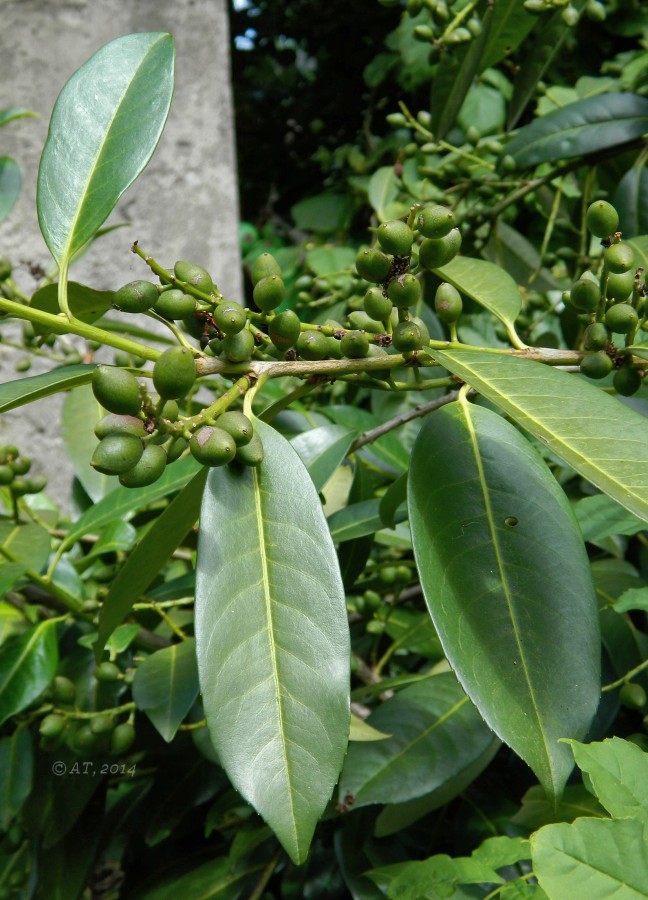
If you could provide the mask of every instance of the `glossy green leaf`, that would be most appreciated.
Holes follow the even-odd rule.
[[[339,792],[341,800],[349,792],[354,798],[354,808],[374,803],[398,803],[428,794],[456,776],[492,744],[493,736],[452,673],[444,673],[405,688],[381,704],[369,717],[368,722],[373,728],[393,736],[386,740],[370,744],[351,744],[340,778]]]
[[[56,634],[56,625],[62,619],[54,618],[41,622],[21,635],[11,638],[0,647],[0,724],[24,709],[38,697],[51,681],[55,674],[58,663],[58,646]]]
[[[69,389],[90,382],[95,366],[78,364],[59,368],[44,374],[23,378],[0,385],[0,413],[4,412]]]
[[[0,645],[13,635],[20,633],[26,629],[27,625],[27,621],[23,615],[16,607],[4,600],[0,599]],[[3,568],[0,566],[0,596],[2,596],[11,588],[2,589]],[[22,567],[16,564],[21,571],[22,575]]]
[[[648,420],[581,378],[523,359],[475,351],[434,351],[433,355],[446,367],[496,404],[520,425],[545,443],[550,449],[601,490],[643,520],[648,520]]]
[[[19,812],[32,787],[33,769],[33,760],[32,739],[28,728],[22,728],[16,730],[11,736],[0,738],[0,829],[6,831],[15,815]]]
[[[96,399],[90,385],[83,385],[68,392],[64,400],[61,416],[62,435],[66,453],[72,465],[76,477],[92,501],[96,503],[120,485],[117,479],[99,472],[89,464],[98,442],[94,432],[94,425],[105,415],[105,411]]]
[[[621,179],[612,198],[613,204],[619,214],[619,228],[623,233],[624,239],[648,233],[648,170],[645,165],[646,160],[642,157],[640,162],[632,167]]]
[[[191,870],[178,878],[168,879],[163,883],[139,895],[139,900],[176,900],[180,896],[189,897],[193,900],[236,900],[241,896],[242,882],[251,875],[264,867],[264,863],[250,864],[234,868],[228,857],[221,856]]]
[[[201,688],[211,739],[233,785],[267,821],[294,861],[303,862],[316,825],[337,780],[349,734],[349,641],[345,600],[334,551],[316,491],[301,461],[288,442],[264,422],[255,422],[266,451],[261,467],[239,471],[226,467],[210,470],[202,508],[197,571],[195,628]]]
[[[635,266],[642,266],[645,270],[648,269],[648,235],[644,234],[633,237],[628,242],[635,252]]]
[[[648,897],[648,822],[630,818],[610,820],[581,818],[570,824],[549,825],[531,835],[532,860],[534,873],[551,900],[574,900],[578,897],[586,897],[590,900],[641,900]]]
[[[189,711],[197,696],[199,689],[195,647],[195,641],[191,638],[155,652],[145,659],[136,670],[132,688],[133,698],[139,709],[143,710],[167,743],[173,740],[179,726]]]
[[[626,589],[614,603],[613,607],[616,612],[621,613],[627,612],[633,610],[640,610],[644,612],[648,612],[648,587]]]
[[[600,541],[612,535],[632,535],[646,528],[645,522],[635,516],[605,494],[598,494],[582,498],[575,503],[573,508],[585,541]]]
[[[388,527],[394,528],[396,524],[396,517],[399,507],[406,502],[407,492],[407,473],[404,473],[391,484],[383,496],[380,501],[379,512],[383,524]]]
[[[453,285],[461,292],[495,315],[507,328],[511,328],[520,311],[522,302],[520,291],[513,278],[498,266],[488,261],[463,257],[457,257],[447,265],[436,270],[436,274],[443,280]]]
[[[399,647],[433,660],[441,660],[444,656],[441,644],[427,612],[396,606],[391,608],[385,622],[385,631]]]
[[[396,199],[398,195],[398,181],[395,170],[393,166],[386,166],[378,169],[374,172],[369,181],[368,192],[369,203],[377,214],[379,221],[383,222],[387,220],[386,210]]]
[[[19,167],[15,160],[10,157],[2,156],[0,159],[0,222],[7,218],[13,209],[18,199],[20,193],[22,180]]]
[[[16,525],[13,521],[3,520],[0,523],[0,546],[3,552],[4,558],[22,565],[27,569],[39,573],[47,561],[50,551],[51,540],[48,532],[44,527],[33,522]],[[0,563],[3,558],[0,554]]]
[[[87,323],[94,323],[112,307],[112,300],[114,295],[113,291],[99,291],[76,282],[69,282],[67,287],[69,308],[75,317]],[[59,312],[58,295],[58,289],[56,284],[48,284],[35,292],[32,297],[30,305],[34,308],[55,315]],[[34,323],[35,334],[44,335],[49,333],[49,328]]]
[[[332,538],[335,543],[341,543],[359,538],[374,533],[383,527],[382,520],[380,516],[380,502],[377,498],[352,504],[334,513],[329,517],[328,522]]]
[[[350,723],[350,741],[368,742],[384,740],[392,736],[380,731],[370,725],[368,722],[352,712]]]
[[[208,470],[202,468],[171,502],[144,535],[117,574],[101,607],[95,654],[99,660],[106,641],[111,633],[127,616],[135,602],[139,599],[197,521]]]
[[[303,199],[291,207],[291,214],[297,228],[303,231],[321,233],[335,232],[348,227],[353,213],[353,204],[349,195],[329,192],[325,192]]]
[[[73,254],[86,243],[103,223],[121,196],[147,164],[158,142],[168,114],[173,88],[173,38],[165,33],[137,33],[115,39],[96,52],[68,81],[59,95],[52,114],[48,137],[41,159],[38,181],[38,218],[45,241],[59,267],[64,271]]]
[[[137,530],[130,524],[120,519],[117,519],[108,524],[102,531],[97,541],[90,548],[85,557],[86,560],[108,553],[114,553],[127,551],[131,550],[137,539]]]
[[[528,763],[549,794],[559,796],[574,764],[560,738],[585,736],[599,701],[599,641],[597,607],[588,559],[568,501],[536,450],[512,425],[491,410],[461,401],[441,408],[426,421],[413,450],[408,495],[414,552],[426,601],[448,659],[463,686],[490,727]]]
[[[339,425],[329,424],[299,434],[291,440],[291,444],[306,467],[317,490],[321,491],[329,479],[344,459],[358,433]]]
[[[541,257],[536,247],[519,232],[503,221],[498,220],[495,224],[488,242],[482,251],[482,255],[491,262],[495,263],[513,277],[517,285],[525,287],[532,287],[539,291],[543,291],[561,289],[559,284],[548,269],[541,266]]]
[[[529,13],[518,0],[499,0],[494,4],[493,13],[493,20],[491,24],[487,42],[482,54],[479,67],[481,72],[500,62],[511,54],[531,31],[538,22],[538,18]],[[544,26],[544,18],[541,25]],[[543,31],[541,26],[538,30]]]
[[[614,737],[597,743],[583,744],[576,741],[569,741],[577,764],[581,771],[587,772],[591,789],[612,817],[620,817],[648,818],[648,754],[634,744],[618,737]]]
[[[322,246],[313,249],[306,252],[306,259],[308,266],[315,275],[324,275],[351,267],[355,259],[355,253],[353,249],[348,247],[330,246]]]
[[[648,99],[631,93],[610,93],[599,96],[586,98],[535,120],[520,130],[506,147],[506,152],[512,156],[519,167],[527,167],[563,159],[589,154],[627,143],[641,137],[648,129]]]
[[[396,476],[407,470],[409,463],[409,448],[403,444],[398,433],[390,432],[358,450],[359,457],[388,474]],[[329,419],[352,430],[364,432],[368,431],[383,424],[383,419],[369,412],[353,406],[329,406],[322,410]]]

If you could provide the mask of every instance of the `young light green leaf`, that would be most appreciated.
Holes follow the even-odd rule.
[[[527,762],[550,795],[559,796],[574,764],[560,738],[585,736],[599,701],[599,638],[596,600],[587,556],[568,501],[536,450],[505,419],[485,408],[460,402],[445,406],[426,421],[413,450],[408,495],[414,552],[426,601],[448,659],[463,686],[490,727]]]
[[[631,588],[624,591],[612,605],[615,611],[619,613],[623,613],[633,610],[640,610],[644,612],[648,612],[648,587],[643,587],[639,588]]]
[[[0,739],[0,829],[6,831],[15,815],[19,812],[24,802],[31,792],[33,773],[33,754],[31,734],[27,728],[16,729],[12,735]]]
[[[569,741],[576,763],[580,769],[588,774],[590,787],[611,816],[620,818],[629,817],[648,819],[648,754],[631,742],[616,737],[590,744],[583,744],[576,741]]]
[[[75,365],[62,367],[41,375],[31,376],[0,385],[0,413],[19,407],[59,392],[68,390],[76,386],[90,382],[95,365]]]
[[[19,166],[12,157],[2,156],[0,159],[0,222],[7,218],[16,204],[20,193],[22,181]]]
[[[0,647],[0,724],[24,709],[43,692],[54,676],[58,663],[58,645],[56,635],[56,626],[61,618],[52,618],[41,622],[21,635],[11,638]]]
[[[530,835],[533,871],[551,900],[574,900],[578,897],[601,898],[614,897],[618,900],[641,900],[648,897],[648,822],[632,818],[610,819],[597,819],[581,818],[570,824],[549,825]]]
[[[199,689],[195,647],[195,641],[191,638],[152,653],[136,669],[132,687],[133,698],[139,709],[144,710],[151,721],[166,742],[173,740],[179,726],[196,699]]]
[[[485,883],[503,884],[504,881],[491,866],[471,857],[462,857],[452,858],[445,854],[438,854],[425,860],[402,863],[371,870],[366,874],[379,884],[384,884],[385,877],[389,878],[387,897],[393,900],[419,900],[430,897],[453,897],[457,895],[453,890],[457,885]],[[394,874],[393,880],[389,879],[390,874]]]
[[[497,265],[488,261],[464,257],[457,257],[447,265],[436,270],[436,274],[444,281],[448,282],[494,315],[511,331],[521,308],[522,300],[519,288],[512,277]]]
[[[377,803],[399,803],[428,794],[461,772],[493,742],[493,734],[486,725],[452,673],[443,673],[422,683],[410,685],[382,703],[367,721],[374,729],[393,735],[387,740],[370,744],[351,744],[340,778],[339,794],[341,801],[348,793],[354,797],[354,807]]]
[[[291,443],[306,467],[317,490],[321,491],[329,479],[343,460],[357,435],[357,432],[339,425],[329,424],[303,432],[292,439]]]
[[[534,785],[522,796],[521,807],[510,820],[516,825],[523,827],[529,831],[533,831],[545,825],[561,822],[570,822],[579,817],[606,817],[605,810],[591,793],[581,784],[568,784],[558,804],[548,797],[540,785]]]
[[[329,799],[339,773],[349,734],[349,638],[344,594],[333,546],[315,489],[301,461],[288,442],[264,422],[254,422],[265,448],[264,462],[256,469],[217,468],[210,471],[201,512],[196,591],[196,641],[201,688],[211,739],[233,785],[266,820],[295,862],[303,862],[317,821]]]
[[[12,121],[25,118],[37,118],[39,114],[23,108],[6,108],[1,110],[0,111],[0,127],[4,126]]]
[[[38,574],[46,563],[51,549],[51,541],[48,531],[42,526],[32,522],[17,524],[8,520],[1,520],[0,525],[0,545],[5,559],[18,563]]]
[[[350,728],[350,733],[349,737],[350,741],[365,742],[379,741],[387,739],[392,735],[380,731],[373,727],[366,721],[354,713],[351,713]]]
[[[113,291],[99,291],[76,282],[68,282],[68,301],[70,309],[75,317],[87,323],[93,323],[108,311],[112,307]],[[59,312],[57,284],[48,284],[35,292],[31,299],[30,307],[55,315]],[[34,332],[40,335],[49,334],[49,328],[34,323]]]

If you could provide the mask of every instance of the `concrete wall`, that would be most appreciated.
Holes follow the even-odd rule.
[[[100,289],[114,289],[135,278],[147,278],[148,269],[128,249],[134,239],[166,265],[178,259],[190,259],[206,266],[225,294],[239,300],[242,293],[237,233],[238,213],[235,150],[230,84],[227,0],[0,0],[0,108],[25,107],[39,113],[40,119],[20,120],[0,129],[0,155],[12,155],[20,164],[24,178],[21,198],[9,218],[0,224],[0,256],[7,256],[15,263],[14,280],[29,295],[39,284],[29,270],[34,265],[50,268],[51,259],[40,234],[36,213],[36,175],[52,108],[61,88],[72,73],[100,47],[115,37],[139,31],[163,31],[173,33],[176,45],[176,85],[172,107],[162,139],[149,166],[121,200],[108,223],[124,222],[128,225],[106,236],[72,269],[71,278]],[[68,494],[72,475],[59,434],[60,397],[28,406],[0,417],[0,443],[16,443],[37,460],[35,470],[50,477],[49,492],[61,502]],[[18,377],[14,368],[18,354],[0,343],[0,382]],[[50,370],[51,363],[37,360],[29,374]]]

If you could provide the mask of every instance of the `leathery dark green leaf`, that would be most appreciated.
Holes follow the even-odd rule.
[[[254,426],[262,438],[266,457],[258,469],[225,467],[210,470],[202,506],[197,568],[195,629],[200,683],[209,731],[220,760],[234,786],[268,822],[296,864],[305,859],[316,823],[330,798],[341,767],[349,732],[349,638],[344,593],[334,549],[315,488],[300,459],[286,440],[265,423],[255,420]]]
[[[596,600],[589,564],[579,530],[567,499],[537,452],[513,426],[488,409],[460,401],[436,411],[423,426],[413,451],[408,490],[413,546],[427,605],[447,656],[460,681],[490,727],[529,764],[549,795],[559,796],[573,765],[572,756],[559,738],[585,736],[598,705],[600,643]]]

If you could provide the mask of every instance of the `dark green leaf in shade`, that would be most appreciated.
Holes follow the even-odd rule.
[[[588,154],[623,145],[639,138],[648,130],[648,98],[629,93],[611,93],[581,100],[536,119],[520,130],[506,147],[507,154],[511,155],[519,167],[527,167]]]
[[[538,22],[538,18],[527,11],[518,0],[499,0],[494,4],[493,13],[493,19],[487,41],[482,53],[479,67],[481,71],[495,65],[509,56],[515,50],[531,31]],[[544,19],[541,26],[536,30],[541,31],[544,25]]]
[[[198,519],[201,501],[208,470],[202,468],[180,492],[146,532],[112,582],[100,612],[97,642],[95,646],[95,654],[99,659],[108,638],[112,632],[124,619],[182,541]]]
[[[177,878],[168,879],[163,883],[138,895],[139,900],[176,900],[180,896],[189,897],[193,900],[237,900],[241,895],[244,880],[264,867],[265,863],[249,864],[234,869],[229,858],[221,856],[197,867]]]
[[[641,160],[630,169],[621,179],[612,198],[612,202],[619,215],[619,228],[623,233],[625,239],[648,233],[648,170],[646,166],[646,159],[642,156]]]
[[[648,818],[648,754],[633,743],[614,736],[601,742],[585,744],[569,740],[578,767],[588,775],[588,786],[611,816],[621,818],[625,817]]]
[[[304,199],[292,206],[291,211],[296,227],[300,230],[325,234],[348,228],[353,212],[353,204],[351,198],[346,194],[338,194],[330,192],[325,192]]]
[[[329,479],[343,461],[358,432],[339,425],[329,424],[302,433],[291,439],[291,444],[306,467],[317,490],[321,491]]]
[[[170,742],[174,737],[180,724],[189,711],[198,694],[199,688],[194,639],[189,639],[157,651],[146,658],[136,670],[132,688],[133,698],[138,707],[146,713],[165,741]]]
[[[394,528],[396,524],[396,517],[397,511],[401,505],[405,503],[407,495],[407,473],[403,473],[389,487],[381,499],[379,509],[379,513],[382,521],[386,527]]]
[[[568,784],[558,804],[549,799],[540,785],[534,785],[523,795],[520,809],[510,818],[513,823],[526,829],[533,831],[545,825],[561,822],[571,822],[580,817],[604,817],[606,814],[604,809],[592,794],[581,784]]]
[[[16,730],[12,735],[0,739],[0,830],[6,831],[31,791],[33,774],[33,757],[32,740],[29,730],[25,728]]]
[[[18,199],[20,193],[22,181],[19,167],[15,160],[10,157],[2,156],[0,159],[0,222],[7,218],[13,209]]]
[[[358,502],[339,510],[331,515],[328,519],[331,535],[335,543],[341,543],[375,533],[384,526],[379,512],[380,502],[377,498]]]
[[[19,407],[59,392],[68,390],[76,386],[90,383],[95,366],[78,364],[59,368],[47,373],[20,379],[0,385],[0,413]],[[67,331],[63,325],[61,331]]]
[[[7,640],[0,648],[0,724],[24,709],[38,697],[49,684],[54,676],[58,663],[58,646],[55,627],[61,618],[53,618],[42,622],[20,635]]]
[[[464,692],[453,673],[443,673],[431,679],[405,688],[380,705],[369,717],[368,722],[374,729],[393,736],[383,741],[350,745],[340,779],[339,791],[341,800],[348,794],[353,795],[355,807],[376,803],[398,803],[423,796],[441,787],[465,769],[493,743],[494,736]]]
[[[233,785],[264,817],[295,862],[304,861],[315,828],[337,780],[349,734],[349,640],[344,593],[334,551],[316,491],[304,467],[291,445],[267,424],[254,421],[264,445],[265,459],[259,468],[237,471],[228,466],[210,470],[201,513],[196,591],[196,642],[203,703],[213,743]]]
[[[99,291],[76,282],[68,282],[68,301],[71,311],[75,317],[87,323],[94,323],[112,307],[112,300],[114,295],[112,291]],[[58,297],[58,289],[56,284],[48,284],[35,292],[32,296],[30,307],[55,315],[59,312]],[[49,333],[49,329],[45,326],[33,323],[35,333],[39,335],[45,335]]]
[[[548,269],[541,265],[541,257],[535,246],[524,236],[505,222],[498,220],[495,224],[488,242],[482,250],[482,255],[491,262],[496,264],[514,278],[515,283],[523,287],[532,287],[536,290],[541,291],[560,289],[560,285]]]
[[[569,502],[537,452],[512,425],[490,410],[462,401],[441,408],[426,421],[413,450],[408,495],[414,552],[426,601],[448,659],[463,686],[490,727],[528,763],[550,795],[559,796],[574,764],[560,737],[584,737],[599,703],[600,645],[596,600],[587,556]]]

